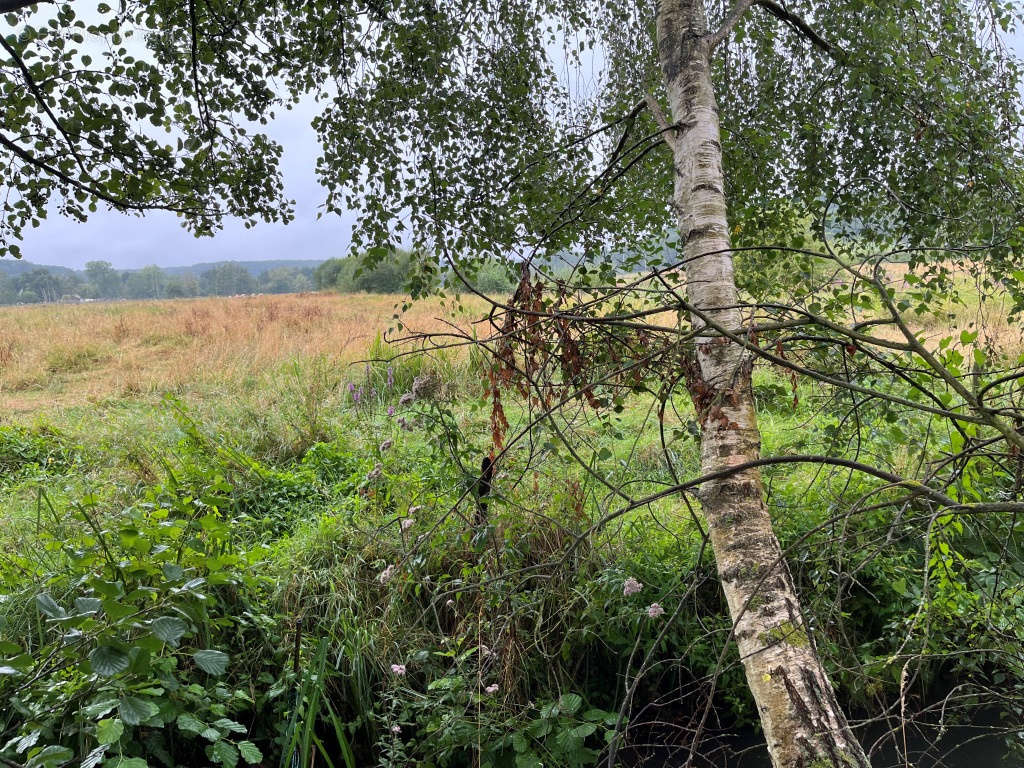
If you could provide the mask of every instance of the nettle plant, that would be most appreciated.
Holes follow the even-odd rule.
[[[252,568],[262,551],[243,552],[232,538],[230,521],[225,518],[230,484],[213,474],[198,484],[179,485],[176,480],[148,492],[144,499],[119,516],[101,514],[98,499],[88,496],[72,508],[75,522],[61,537],[41,531],[45,548],[62,556],[60,572],[40,574],[34,588],[6,598],[0,645],[0,695],[7,704],[0,733],[9,737],[0,755],[28,768],[49,768],[77,758],[83,768],[102,765],[123,768],[145,768],[154,758],[170,766],[186,751],[195,750],[193,765],[208,761],[232,768],[242,760],[252,765],[262,761],[262,752],[248,737],[250,728],[238,721],[257,709],[251,693],[231,683],[237,657],[211,645],[209,638],[257,633],[264,638],[273,620],[246,610],[246,595],[261,588]],[[273,678],[265,671],[261,677],[270,689]],[[20,565],[27,572],[33,565],[26,557]]]

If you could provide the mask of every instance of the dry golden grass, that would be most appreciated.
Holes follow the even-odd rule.
[[[0,414],[52,409],[119,397],[220,388],[227,393],[233,385],[291,360],[321,356],[342,363],[362,359],[376,335],[395,325],[393,317],[402,297],[382,295],[295,294],[291,295],[11,307],[0,307]],[[440,332],[452,321],[464,327],[471,321],[467,315],[456,317],[436,300],[416,303],[401,319],[410,330]]]

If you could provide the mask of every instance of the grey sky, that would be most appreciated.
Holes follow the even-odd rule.
[[[143,219],[100,208],[85,224],[52,213],[37,229],[27,229],[22,248],[24,259],[36,263],[80,268],[90,260],[106,260],[118,268],[132,268],[152,264],[171,266],[223,260],[323,259],[344,255],[354,217],[326,215],[317,222],[316,214],[325,192],[317,183],[314,171],[319,145],[310,122],[317,110],[317,106],[309,103],[280,115],[266,131],[283,146],[282,165],[286,194],[296,201],[296,220],[289,225],[261,224],[248,230],[235,221],[226,221],[224,229],[212,238],[196,238],[183,229],[176,215],[164,212],[148,213]]]
[[[349,244],[354,215],[326,215],[318,221],[316,215],[325,193],[317,183],[314,170],[319,146],[310,122],[318,110],[317,104],[307,103],[282,114],[265,130],[283,146],[282,167],[286,194],[295,201],[296,219],[289,225],[260,224],[249,230],[230,219],[215,237],[197,239],[182,228],[176,216],[163,212],[149,213],[143,218],[100,209],[84,224],[53,214],[36,229],[27,230],[21,246],[25,259],[34,263],[82,268],[87,261],[105,260],[122,269],[154,264],[170,266],[225,260],[318,259],[343,256]],[[1018,57],[1024,53],[1024,36],[1019,29],[1007,42]]]

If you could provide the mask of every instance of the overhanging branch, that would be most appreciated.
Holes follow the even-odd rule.
[[[44,2],[53,2],[53,0],[0,0],[0,13],[6,13],[15,11]]]
[[[753,0],[753,4],[761,7],[808,40],[815,46],[832,57],[837,59],[846,55],[844,50],[826,40],[821,36],[802,18],[772,0]]]

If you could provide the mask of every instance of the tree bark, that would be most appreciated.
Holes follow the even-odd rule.
[[[774,768],[867,768],[869,764],[840,707],[803,618],[792,578],[784,561],[764,500],[760,472],[755,467],[703,484],[699,494],[746,677],[756,703]],[[672,205],[677,218],[687,271],[687,298],[694,308],[724,328],[741,327],[730,246],[718,114],[710,73],[711,47],[703,0],[660,0],[657,22],[659,56],[675,130],[667,135],[673,151],[675,179]],[[740,346],[710,332],[697,338],[695,353],[687,367],[687,380],[701,429],[701,472],[716,473],[760,458],[760,442],[751,384],[752,359]],[[694,316],[695,328],[704,323]]]

